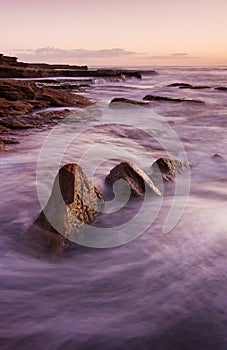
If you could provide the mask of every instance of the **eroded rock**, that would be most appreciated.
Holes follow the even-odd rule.
[[[169,181],[173,180],[174,177],[178,174],[182,172],[187,169],[191,168],[192,165],[189,163],[174,159],[172,160],[168,158],[159,158],[159,159],[155,161],[152,165],[152,167],[155,172],[159,169],[160,172],[164,180]]]
[[[131,189],[133,195],[140,197],[143,197],[145,193],[145,190],[149,189],[149,190],[157,195],[161,195],[161,193],[157,187],[154,184],[148,175],[141,169],[132,163],[130,162],[122,162],[113,168],[110,172],[106,178],[106,183],[113,185],[117,180],[124,179],[129,185]]]
[[[102,194],[97,188],[86,176],[79,165],[75,164],[67,164],[60,169],[58,174],[55,179],[51,195],[46,206],[35,221],[31,229],[34,240],[39,240],[41,244],[50,249],[53,253],[58,254],[65,250],[74,236],[82,231],[86,224],[90,224],[96,217],[99,213],[104,204],[104,199]]]

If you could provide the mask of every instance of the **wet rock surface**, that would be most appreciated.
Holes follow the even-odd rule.
[[[146,106],[150,104],[148,102],[135,100],[123,98],[113,98],[109,104],[109,107],[121,107],[125,105],[131,105]]]
[[[153,169],[155,173],[160,172],[162,176],[165,181],[171,181],[178,174],[179,174],[184,171],[191,168],[192,166],[190,163],[181,161],[176,159],[162,158],[157,159],[152,165],[152,169]]]
[[[173,84],[169,84],[168,87],[179,87],[181,89],[199,89],[197,90],[202,89],[209,89],[212,87],[205,85],[199,85],[195,86],[197,85],[194,86],[188,83],[171,83]]]
[[[70,244],[70,242],[74,240],[75,235],[79,234],[82,230],[96,218],[104,204],[104,199],[102,194],[98,189],[86,176],[79,165],[75,164],[67,164],[60,169],[58,174],[55,179],[51,195],[46,206],[35,221],[30,230],[31,238],[42,245],[45,248],[55,254],[61,254]]]
[[[137,196],[138,197],[142,197],[145,195],[145,191],[148,190],[157,195],[161,195],[161,193],[157,187],[154,184],[148,175],[141,169],[132,163],[130,162],[122,162],[113,168],[107,176],[105,180],[107,184],[113,185],[116,181],[122,179],[126,181],[129,185],[131,189],[133,195]]]
[[[15,80],[0,80],[0,134],[22,129],[34,128],[38,127],[38,128],[55,123],[60,119],[67,114],[66,111],[60,111],[41,113],[32,113],[40,109],[45,109],[51,107],[86,107],[92,105],[94,102],[85,97],[69,92],[62,91],[47,87],[38,87],[35,82]],[[6,143],[4,139],[2,143]]]

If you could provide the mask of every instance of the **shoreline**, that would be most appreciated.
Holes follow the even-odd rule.
[[[71,107],[85,108],[97,102],[77,93],[83,92],[93,84],[93,78],[124,80],[132,78],[141,79],[141,73],[135,70],[103,69],[90,69],[86,66],[63,65],[59,64],[52,65],[41,63],[28,63],[18,62],[16,57],[11,57],[0,54],[0,152],[9,151],[13,145],[20,143],[20,130],[26,130],[38,128],[39,130],[51,126],[55,125],[70,112]],[[60,107],[64,109],[49,112],[48,108],[57,108]],[[156,74],[156,71],[150,71],[151,74]]]

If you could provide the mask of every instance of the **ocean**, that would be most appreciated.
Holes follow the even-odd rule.
[[[87,109],[72,109],[72,113],[53,129],[21,132],[21,142],[14,151],[2,153],[0,157],[1,206],[0,211],[1,230],[0,265],[1,286],[0,291],[0,350],[23,350],[31,348],[35,350],[88,350],[92,349],[107,350],[223,350],[227,349],[227,272],[226,268],[227,234],[227,91],[222,87],[227,87],[227,67],[154,67],[158,74],[143,74],[142,79],[95,79],[81,92],[84,96],[97,100],[97,104]],[[26,233],[48,199],[58,167],[69,162],[76,162],[103,192],[106,200],[106,211],[93,225],[94,235],[81,235],[72,249],[56,259],[30,250],[26,242]],[[127,187],[122,197],[117,186],[115,196],[111,196],[104,178],[114,166],[122,161],[132,161],[152,177],[151,165],[158,157],[166,156],[193,163],[192,168],[178,176],[174,182],[157,183],[163,193],[162,197],[128,200]],[[144,107],[126,106],[109,108],[109,102],[116,97],[142,101],[146,95],[154,95],[190,99],[183,102],[155,101]],[[167,86],[175,83],[182,83],[204,88],[186,88],[182,86]],[[149,70],[153,67],[137,67],[138,70]],[[192,100],[199,100],[205,103],[197,103]]]

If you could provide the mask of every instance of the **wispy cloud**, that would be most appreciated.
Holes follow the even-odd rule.
[[[24,59],[34,59],[38,60],[55,59],[74,59],[81,58],[85,59],[90,58],[112,58],[129,56],[133,55],[137,55],[140,53],[125,50],[120,48],[106,49],[98,50],[76,49],[68,49],[70,50],[56,48],[52,47],[46,47],[44,48],[40,48],[33,50],[29,49],[27,50],[21,49],[23,50],[15,50],[15,53]]]
[[[196,58],[192,56],[188,53],[184,53],[178,52],[176,53],[170,53],[158,55],[148,55],[144,56],[144,58],[149,59],[156,59],[160,60],[173,59],[171,60],[178,59],[183,59]]]
[[[109,65],[114,64],[150,64],[148,63],[155,64],[164,64],[174,62],[178,63],[181,61],[197,58],[185,52],[178,52],[159,54],[154,54],[147,52],[139,52],[127,50],[120,48],[105,49],[93,50],[81,48],[79,49],[64,49],[52,47],[42,47],[44,48],[30,49],[16,49],[7,54],[19,57],[19,61],[30,62],[64,63],[78,64],[99,65],[105,64]]]

